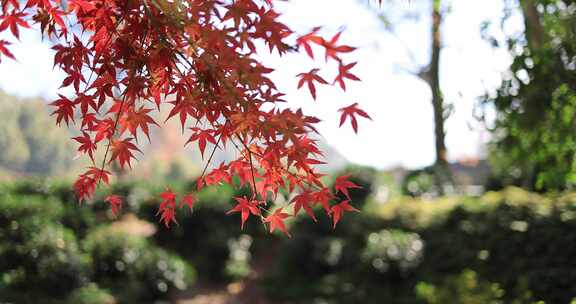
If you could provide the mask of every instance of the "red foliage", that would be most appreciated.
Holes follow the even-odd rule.
[[[328,84],[323,78],[316,74],[320,69],[316,68],[309,71],[311,72],[305,73],[301,73],[297,76],[301,78],[298,84],[298,88],[301,88],[306,82],[308,85],[308,87],[312,96],[315,101],[316,97],[316,90],[313,82],[316,81],[322,84]]]
[[[253,200],[249,201],[246,197],[238,197],[234,199],[239,203],[235,207],[227,212],[227,214],[238,212],[241,213],[241,228],[243,229],[245,223],[249,217],[250,214],[261,216],[260,210],[259,208],[260,202]]]
[[[183,196],[180,202],[180,206],[178,207],[182,208],[183,206],[187,206],[190,210],[191,212],[193,209],[193,205],[194,205],[196,201],[193,195],[191,194],[187,194]]]
[[[282,208],[279,208],[273,213],[264,219],[264,222],[270,224],[270,233],[274,232],[275,229],[279,229],[285,234],[289,237],[290,237],[290,235],[286,228],[285,223],[284,225],[284,220],[290,216],[289,214],[282,212]]]
[[[111,210],[114,215],[118,215],[120,208],[121,210],[122,203],[122,199],[120,196],[116,195],[110,195],[106,197],[105,201],[109,203],[111,208]]]
[[[342,126],[347,119],[350,116],[351,124],[355,133],[357,133],[358,127],[358,123],[355,115],[359,115],[368,119],[372,118],[364,111],[358,108],[358,103],[355,103],[351,105],[340,109],[338,111],[342,113],[341,115],[340,126]]]
[[[335,184],[334,187],[336,192],[340,192],[344,194],[349,200],[351,198],[350,197],[348,189],[356,189],[363,188],[359,186],[348,180],[349,176],[351,175],[344,175],[336,178]]]
[[[205,168],[209,165],[215,150],[230,144],[238,151],[238,157],[211,170],[204,170],[198,181],[198,188],[220,183],[232,183],[232,177],[237,177],[241,185],[253,189],[252,198],[237,198],[238,205],[228,212],[240,212],[242,228],[250,215],[256,215],[273,230],[278,229],[289,235],[283,222],[289,215],[280,208],[265,218],[261,214],[269,200],[275,198],[280,188],[297,193],[291,201],[295,216],[301,208],[315,221],[313,206],[320,205],[336,224],[344,211],[356,210],[345,201],[333,206],[334,195],[323,183],[315,165],[321,164],[322,153],[310,135],[317,132],[315,125],[321,120],[304,114],[300,109],[280,108],[283,95],[268,76],[273,70],[258,61],[261,49],[256,47],[258,43],[266,45],[271,53],[276,52],[281,56],[288,52],[298,52],[314,60],[314,48],[324,49],[326,62],[330,59],[338,62],[338,73],[333,83],[345,89],[347,80],[360,80],[350,71],[357,63],[345,63],[341,55],[353,52],[356,48],[340,43],[341,31],[328,39],[322,38],[320,26],[303,35],[298,35],[279,19],[272,0],[201,1],[191,0],[124,1],[116,0],[28,0],[24,6],[17,0],[0,0],[0,32],[9,31],[18,40],[20,28],[38,27],[43,35],[55,43],[54,64],[67,74],[61,85],[73,89],[73,96],[61,96],[52,103],[57,124],[81,121],[79,136],[72,138],[79,144],[78,153],[88,155],[94,165],[73,184],[79,201],[91,198],[100,181],[108,184],[110,173],[103,167],[116,160],[122,168],[131,166],[139,130],[150,140],[149,126],[160,126],[151,118],[151,113],[167,106],[171,108],[167,120],[177,117],[183,129],[190,128],[189,143],[196,142],[202,155],[209,146],[211,150]],[[195,201],[191,194],[183,196],[178,207],[175,192],[165,190],[159,210],[160,221],[167,226],[176,221],[176,209],[186,206],[191,209]],[[319,68],[299,74],[299,89],[305,85],[316,100],[316,83],[331,85],[318,74]],[[355,115],[371,118],[354,104],[343,108],[340,126],[349,118],[356,133],[358,125]],[[336,189],[349,198],[348,189],[358,187],[342,178],[337,180]],[[120,197],[112,195],[105,198],[116,215],[122,202]],[[0,55],[13,59],[8,40],[0,40]],[[101,166],[96,165],[95,154],[100,148],[105,151]]]
[[[175,216],[176,202],[176,195],[169,188],[163,192],[161,194],[162,201],[159,208],[157,215],[160,215],[160,222],[164,223],[165,227],[169,227],[172,222],[177,223]]]
[[[343,214],[345,211],[349,212],[356,211],[354,212],[359,212],[359,210],[353,207],[349,204],[349,200],[345,200],[338,204],[332,206],[330,211],[332,215],[333,221],[333,228],[335,228],[337,224],[340,220],[342,218]]]

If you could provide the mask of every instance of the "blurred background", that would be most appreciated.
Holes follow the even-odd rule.
[[[348,59],[360,61],[354,71],[364,81],[352,84],[345,93],[319,87],[317,103],[306,92],[296,90],[296,74],[309,68],[310,62],[297,56],[261,58],[276,69],[272,76],[293,104],[322,119],[319,139],[326,154],[326,183],[331,184],[339,174],[351,174],[351,180],[364,188],[351,190],[352,204],[363,212],[346,216],[333,231],[328,217],[320,215],[318,224],[301,215],[287,222],[293,238],[268,233],[255,219],[240,231],[238,217],[224,214],[234,205],[233,197],[245,195],[250,190],[219,186],[200,191],[193,213],[182,209],[178,215],[179,224],[168,229],[158,223],[159,193],[169,186],[177,193],[192,191],[204,163],[195,149],[186,146],[179,126],[170,124],[151,130],[152,144],[140,143],[143,152],[132,172],[122,173],[111,187],[101,187],[92,201],[79,206],[72,191],[72,181],[89,163],[75,154],[74,131],[56,127],[47,104],[55,97],[64,75],[54,69],[50,42],[42,41],[35,31],[22,31],[19,46],[12,48],[18,61],[3,60],[0,64],[0,284],[0,303],[465,303],[576,303],[576,20],[576,0],[384,0],[381,6],[370,0],[293,0],[276,4],[284,21],[302,34],[318,24],[326,34],[344,30],[341,42],[360,48]],[[358,101],[374,121],[361,121],[358,136],[349,128],[339,129],[336,110],[349,100]],[[119,219],[114,217],[102,199],[111,192],[127,198]],[[234,156],[223,150],[215,155],[214,167]]]

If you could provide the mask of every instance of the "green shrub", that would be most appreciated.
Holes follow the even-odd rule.
[[[472,304],[499,304],[504,303],[503,298],[504,292],[498,284],[479,280],[478,276],[475,271],[468,270],[464,270],[460,275],[447,278],[438,286],[422,282],[418,283],[416,287],[416,292],[419,297],[423,299],[429,304],[459,303]]]
[[[334,231],[331,227],[329,218],[323,215],[319,216],[317,224],[307,217],[298,218],[292,227],[292,239],[284,240],[275,251],[279,253],[274,259],[274,264],[265,280],[265,285],[271,297],[276,300],[285,300],[296,303],[309,303],[315,301],[330,303],[354,303],[359,301],[369,303],[385,302],[389,300],[399,303],[411,303],[404,292],[410,288],[397,288],[405,282],[395,276],[406,276],[411,274],[397,272],[393,275],[389,272],[382,273],[372,266],[372,254],[377,257],[379,250],[367,249],[367,232],[374,231],[381,231],[385,224],[382,220],[361,213],[344,218]]]
[[[110,299],[105,292],[88,282],[95,282],[119,296],[117,300],[130,303],[165,298],[175,291],[187,288],[194,280],[195,274],[190,265],[178,257],[151,244],[142,238],[123,234],[106,225],[111,220],[107,206],[100,199],[107,194],[99,191],[93,204],[77,205],[70,186],[59,183],[22,182],[0,187],[0,302],[5,300],[20,303],[32,303],[39,298],[48,303],[65,301],[80,303],[89,301],[93,294],[96,303],[105,302],[96,299]],[[133,197],[134,193],[147,187],[134,183],[121,184],[128,199],[139,200]],[[81,249],[71,228],[83,240]],[[134,208],[126,207],[125,210],[139,210],[140,204]]]
[[[403,199],[383,205],[376,218],[363,213],[345,217],[333,232],[323,216],[318,224],[307,219],[297,219],[292,228],[293,239],[282,243],[266,284],[270,294],[278,299],[304,303],[319,299],[331,303],[367,302],[416,303],[425,300],[415,292],[418,282],[423,281],[420,293],[432,285],[441,294],[461,276],[480,285],[480,291],[485,291],[483,283],[497,284],[504,293],[495,298],[504,303],[531,303],[533,298],[550,303],[569,303],[576,293],[576,264],[574,259],[576,238],[576,195],[552,196],[548,197],[513,188],[496,193],[488,193],[480,198],[444,198],[432,201]],[[477,290],[466,290],[474,302]],[[474,272],[473,279],[469,273],[462,273],[466,268]],[[446,281],[446,277],[453,278],[453,283]],[[478,295],[478,301],[486,299]]]
[[[48,195],[50,192],[50,187],[46,180],[41,178],[32,178],[28,179],[23,179],[7,184],[3,186],[5,193],[8,193],[18,195]]]
[[[4,193],[0,198],[0,266],[1,280],[0,289],[10,297],[23,302],[27,302],[26,297],[36,293],[48,297],[62,297],[72,289],[80,286],[88,281],[90,274],[89,257],[82,253],[73,232],[63,226],[59,222],[65,212],[61,203],[55,198],[37,195],[23,194],[17,195]]]
[[[576,236],[573,232],[576,227],[576,221],[570,216],[576,209],[576,205],[564,199],[552,201],[543,197],[512,189],[498,194],[489,193],[476,204],[463,204],[451,210],[445,220],[423,228],[420,233],[426,244],[422,272],[432,274],[456,274],[466,267],[470,267],[487,280],[498,283],[506,292],[506,299],[511,300],[522,297],[526,290],[531,291],[535,297],[552,303],[567,303],[576,293],[576,287],[570,283],[576,280],[575,266],[573,257],[576,253],[576,247],[568,245],[576,242]]]
[[[50,197],[54,197],[62,202],[63,210],[61,221],[63,225],[75,231],[76,235],[80,238],[84,237],[88,230],[96,226],[99,222],[99,214],[96,210],[96,205],[93,203],[85,203],[79,204],[73,190],[71,183],[63,182],[50,182],[48,188]]]
[[[419,235],[415,233],[409,233],[399,230],[394,229],[390,230],[384,230],[377,232],[373,232],[368,235],[366,246],[362,252],[362,260],[374,269],[379,272],[398,271],[404,273],[412,270],[418,267],[422,258],[424,244]]]
[[[41,216],[47,220],[52,221],[59,220],[63,212],[63,208],[61,202],[53,198],[48,198],[36,195],[21,195],[5,194],[0,196],[0,225],[4,225],[12,221],[35,216]]]
[[[3,249],[0,253],[0,268],[2,287],[6,293],[14,295],[17,301],[27,302],[26,298],[32,295],[50,297],[63,297],[72,289],[76,288],[87,282],[90,276],[90,258],[79,250],[77,242],[73,232],[57,224],[48,224],[29,236],[29,238],[18,244],[2,243]],[[27,222],[23,221],[20,225],[25,226]]]
[[[434,194],[438,193],[437,187],[434,183],[434,172],[432,167],[428,167],[424,169],[411,171],[406,175],[402,181],[401,185],[401,189],[403,194],[413,197],[418,197],[427,194]]]
[[[142,237],[131,236],[108,227],[97,230],[89,234],[84,242],[84,248],[92,257],[94,273],[94,281],[111,290],[123,302],[129,302],[164,298],[174,291],[186,289],[194,280],[195,274],[191,266],[178,257],[150,244]]]
[[[3,188],[0,195],[0,226],[3,219],[10,217],[12,220],[26,218],[32,216],[39,216],[43,218],[47,221],[59,221],[65,226],[75,231],[79,237],[83,237],[87,230],[97,224],[96,215],[92,207],[89,204],[79,205],[73,193],[72,185],[65,183],[52,183],[36,181],[25,181],[14,183]]]
[[[251,270],[250,264],[251,258],[251,253],[250,251],[253,239],[249,234],[245,234],[236,239],[230,239],[228,242],[228,247],[230,254],[225,266],[225,271],[228,276],[233,279],[238,280],[246,277],[250,274]]]
[[[117,304],[116,300],[108,291],[101,289],[95,284],[88,284],[90,285],[74,290],[67,298],[66,303],[69,304]]]

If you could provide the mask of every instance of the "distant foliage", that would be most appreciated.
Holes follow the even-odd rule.
[[[99,288],[95,283],[90,285],[74,290],[68,298],[67,297],[66,303],[73,304],[113,304],[117,303],[116,299],[107,291]]]
[[[439,286],[429,284],[422,282],[416,286],[416,291],[419,297],[423,299],[430,304],[456,303],[477,304],[500,304],[504,303],[503,298],[504,292],[498,284],[479,280],[476,272],[469,270],[465,270],[459,275],[445,279]]]
[[[569,0],[535,0],[514,2],[519,12],[524,13],[526,28],[522,35],[507,37],[507,46],[514,58],[509,70],[504,75],[504,80],[496,92],[487,95],[484,104],[496,109],[496,118],[493,132],[492,151],[491,158],[504,184],[513,184],[536,190],[553,190],[572,189],[576,184],[576,47],[576,2]],[[497,39],[489,38],[495,44],[499,43]]]
[[[6,94],[0,93],[0,139],[0,168],[20,173],[44,176],[61,173],[66,169],[70,167],[74,156],[74,148],[69,139],[68,131],[57,128],[48,116],[49,112],[40,100],[19,100]]]

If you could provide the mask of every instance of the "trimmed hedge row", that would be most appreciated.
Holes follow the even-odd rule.
[[[113,229],[106,211],[98,211],[101,207],[97,204],[84,208],[72,203],[61,203],[71,193],[63,187],[44,187],[40,184],[23,183],[15,185],[0,187],[0,302],[35,303],[40,299],[45,303],[129,303],[155,300],[169,297],[175,291],[187,288],[194,280],[195,274],[193,269],[187,262],[150,242],[143,237],[133,236]]]
[[[576,195],[542,196],[513,188],[487,194],[480,198],[446,198],[430,201],[403,198],[383,204],[375,204],[368,199],[370,192],[355,193],[367,202],[362,213],[346,216],[333,231],[329,217],[319,214],[319,224],[302,215],[289,223],[293,239],[268,235],[258,221],[249,221],[244,231],[240,230],[237,217],[224,214],[234,203],[231,197],[245,194],[246,189],[237,191],[225,186],[202,191],[192,213],[183,209],[178,216],[179,225],[167,229],[157,224],[157,231],[151,239],[117,234],[108,226],[112,218],[99,193],[94,204],[80,208],[72,202],[69,184],[22,184],[0,186],[0,299],[25,303],[33,301],[21,295],[58,299],[74,299],[74,303],[92,303],[89,297],[101,297],[102,301],[141,302],[165,297],[193,280],[194,272],[185,260],[195,265],[204,279],[220,281],[240,278],[250,273],[250,256],[274,256],[263,283],[274,302],[305,303],[445,303],[450,299],[455,303],[533,303],[541,300],[547,303],[569,303],[576,294],[576,263],[574,259],[576,252]],[[119,183],[112,190],[126,197],[127,203],[122,211],[136,214],[140,218],[156,224],[157,194],[164,189],[144,183]],[[181,193],[194,190],[194,184],[170,184]],[[366,189],[371,189],[370,178],[366,178]],[[177,252],[181,259],[166,251]]]
[[[363,213],[346,217],[333,232],[329,227],[328,218],[323,217],[318,225],[307,219],[297,220],[292,227],[294,238],[282,243],[277,251],[280,255],[266,281],[270,295],[278,301],[294,303],[447,303],[445,299],[452,298],[451,303],[532,303],[538,301],[549,303],[569,303],[576,295],[576,214],[576,195],[545,197],[513,188],[497,193],[489,193],[480,198],[457,198],[428,201],[406,199],[375,206],[368,206]]]

